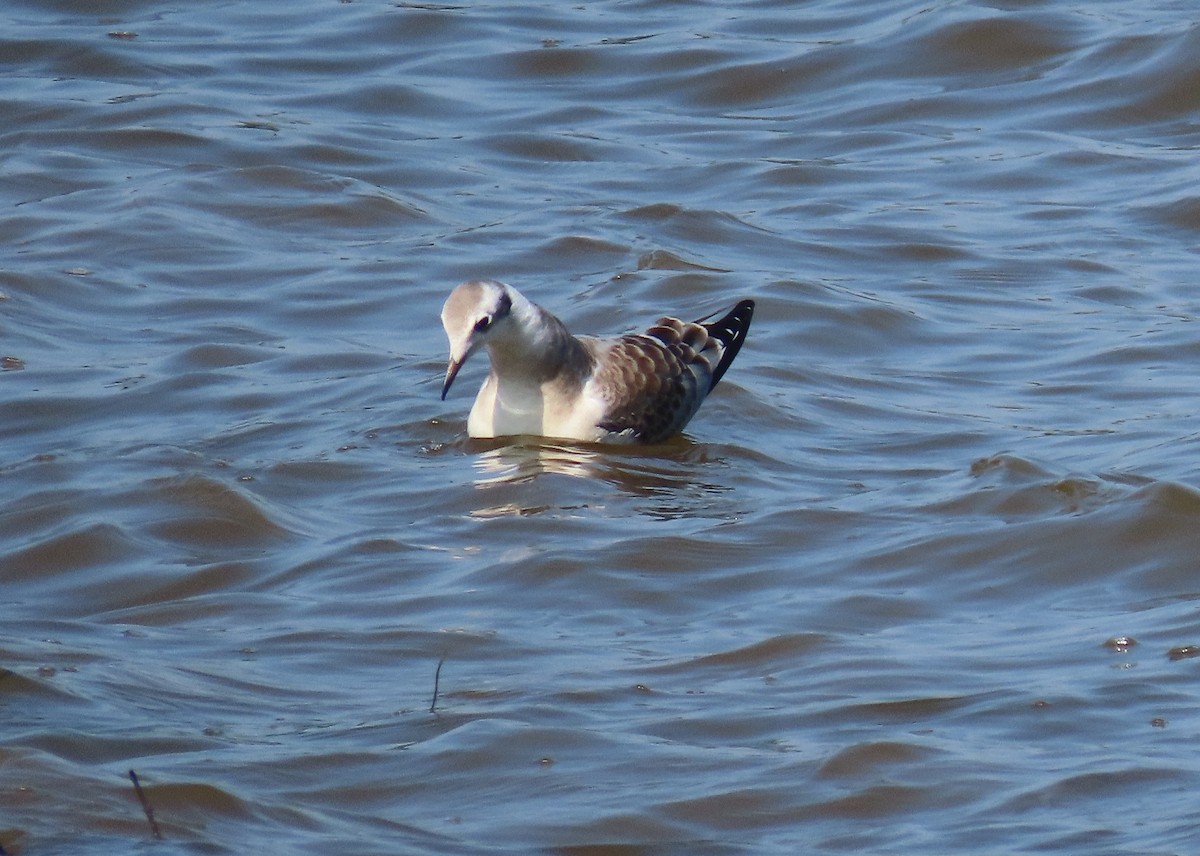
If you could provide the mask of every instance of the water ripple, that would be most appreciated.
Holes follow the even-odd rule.
[[[6,851],[124,851],[150,835],[126,775],[136,768],[170,846],[182,852],[922,852],[1187,852],[1196,834],[1190,811],[1198,645],[1195,289],[1197,24],[1180,4],[812,2],[740,5],[634,2],[520,7],[430,3],[112,4],[14,2],[0,44],[5,69],[0,289],[0,571],[6,611],[0,637]],[[483,361],[464,372],[462,396],[438,399],[447,351],[437,312],[455,282],[483,275],[512,281],[580,332],[619,334],[668,313],[698,318],[747,295],[759,306],[747,348],[682,438],[651,450],[468,441],[463,424]]]

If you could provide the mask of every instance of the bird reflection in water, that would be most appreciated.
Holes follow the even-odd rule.
[[[562,516],[601,511],[609,502],[618,503],[625,499],[652,500],[641,509],[652,517],[711,516],[714,509],[722,509],[721,518],[731,509],[720,499],[731,490],[729,485],[698,480],[699,474],[722,462],[709,448],[681,438],[655,448],[625,447],[616,450],[612,445],[559,443],[533,440],[517,444],[498,444],[494,441],[468,440],[467,449],[478,449],[473,462],[477,474],[473,485],[488,501],[471,513],[479,518],[533,515],[553,511]],[[541,489],[537,482],[546,477],[564,477],[617,488],[614,494],[586,488],[577,505],[563,505],[562,487]]]

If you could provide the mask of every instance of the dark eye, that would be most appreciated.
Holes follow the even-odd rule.
[[[477,332],[486,332],[492,322],[492,318],[489,316],[483,316],[478,320],[474,326],[474,330]]]

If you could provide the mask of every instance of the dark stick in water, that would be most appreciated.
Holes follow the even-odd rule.
[[[153,809],[144,791],[141,786],[136,773],[132,768],[128,773],[129,777],[133,784],[137,796],[141,804],[153,834],[154,838],[162,840],[163,836],[155,819]]]
[[[444,656],[442,659],[440,659],[435,671],[435,677],[433,695],[430,707],[430,713],[434,713],[438,696],[438,692],[440,679],[440,673],[445,660]]]

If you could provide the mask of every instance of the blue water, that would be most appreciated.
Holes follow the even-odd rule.
[[[0,846],[8,853],[68,853],[151,847],[161,853],[977,853],[1184,854],[1196,839],[1200,525],[1194,276],[1200,227],[1200,33],[1190,4],[1093,2],[436,4],[353,2],[93,5],[66,0],[6,5],[0,32],[0,484]],[[468,441],[464,423],[486,362],[477,356],[440,401],[448,348],[436,317],[452,286],[475,276],[507,280],[582,333],[640,330],[662,314],[699,318],[750,296],[758,305],[747,347],[681,439],[643,450]],[[163,836],[157,843],[127,774],[136,769]]]

